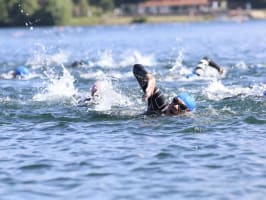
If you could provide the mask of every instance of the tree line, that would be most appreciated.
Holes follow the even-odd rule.
[[[119,7],[123,3],[135,3],[143,0],[0,0],[0,26],[19,26],[36,25],[63,25],[68,24],[69,20],[73,17],[89,16],[96,15],[100,15],[104,12],[113,11],[114,7]]]

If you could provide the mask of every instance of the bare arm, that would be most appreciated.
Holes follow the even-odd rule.
[[[151,95],[153,95],[156,83],[156,81],[153,75],[149,73],[146,75],[146,76],[148,80],[148,82],[146,90],[143,96],[143,100],[147,100]]]

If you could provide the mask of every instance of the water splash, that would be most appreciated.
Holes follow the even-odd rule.
[[[111,110],[112,107],[123,107],[132,106],[133,104],[127,96],[123,94],[122,93],[113,83],[111,79],[103,73],[101,73],[100,78],[99,76],[97,80],[95,83],[97,86],[97,91],[96,95],[93,99],[93,101],[94,107],[88,110],[102,111],[106,111]]]
[[[178,71],[178,73],[183,74],[184,74],[188,73],[188,69],[186,67],[185,69],[183,64],[184,56],[182,51],[181,51],[179,51],[178,55],[172,67],[169,71],[171,72]]]
[[[203,94],[207,96],[209,99],[214,100],[220,100],[225,98],[232,97],[240,95],[245,97],[248,96],[263,96],[263,92],[266,88],[266,85],[264,84],[257,84],[249,87],[233,86],[225,86],[220,82],[222,81],[212,81],[208,86],[207,88],[203,90]]]
[[[60,51],[56,53],[49,54],[47,49],[44,45],[40,43],[36,43],[31,57],[26,61],[26,65],[31,65],[33,69],[36,69],[41,68],[45,66],[49,66],[53,64],[53,65],[65,63],[68,61],[68,57],[69,57],[68,53],[62,50],[58,50]]]
[[[46,86],[42,89],[41,93],[35,95],[33,98],[34,101],[55,101],[65,99],[69,99],[69,98],[73,99],[73,95],[77,93],[77,92],[74,86],[74,77],[67,71],[63,65],[61,65],[63,71],[63,75],[60,77],[56,77],[56,75],[51,73],[47,74],[48,78],[48,83],[46,83]]]
[[[146,66],[151,66],[155,64],[155,60],[153,55],[145,55],[145,56],[140,54],[138,51],[134,51],[133,57],[134,55],[135,63],[133,64],[138,63],[142,64]]]
[[[131,51],[132,50],[129,50],[124,53],[123,53],[121,57],[122,57],[119,63],[119,66],[125,67],[130,66],[132,66],[137,63],[140,63],[146,66],[151,66],[155,64],[155,60],[153,55],[142,55],[139,51],[135,50]]]
[[[234,68],[242,70],[247,70],[248,68],[247,64],[243,61],[239,61],[239,62],[235,64],[232,68]]]
[[[111,68],[116,66],[115,62],[113,58],[112,51],[103,51],[105,52],[101,53],[99,59],[96,63],[96,65],[103,67],[107,67]]]

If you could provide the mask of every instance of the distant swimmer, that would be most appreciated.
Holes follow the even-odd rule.
[[[211,76],[209,77],[216,76],[220,76],[224,74],[224,69],[217,64],[212,60],[207,57],[203,57],[198,64],[191,74],[187,75],[187,78],[196,77],[206,77]],[[214,72],[210,70],[212,69],[216,70],[217,73],[212,73]]]
[[[71,67],[78,67],[86,65],[92,65],[92,62],[91,61],[81,60],[77,60],[79,61],[74,61],[71,65]]]
[[[143,98],[143,100],[148,101],[147,111],[144,113],[149,115],[152,114],[157,114],[176,115],[195,110],[196,105],[195,100],[193,96],[187,93],[183,92],[176,96],[172,99],[171,103],[168,103],[158,87],[156,87],[156,82],[155,78],[151,73],[147,72],[141,64],[135,64],[133,67],[133,73],[144,93]]]
[[[103,81],[97,80],[92,86],[90,90],[90,96],[83,97],[79,96],[75,96],[78,100],[78,104],[85,104],[97,99],[98,98],[99,98],[101,91],[102,93],[104,89],[104,85],[107,84]]]
[[[92,85],[91,90],[91,96],[94,96],[92,97],[99,95],[99,92],[103,85],[103,82],[99,81],[97,81]]]
[[[14,78],[19,77],[21,78],[22,76],[22,78],[28,76],[29,75],[29,71],[27,67],[21,66],[17,67],[16,67],[14,71],[13,70],[12,74]]]
[[[81,66],[86,64],[86,62],[82,60],[78,60],[80,61],[74,61],[71,65],[71,67],[76,67]]]
[[[264,97],[266,97],[266,89],[263,93]]]

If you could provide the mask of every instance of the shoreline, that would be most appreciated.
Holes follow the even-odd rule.
[[[241,22],[251,20],[266,20],[266,10],[251,10],[247,16],[247,14],[243,15],[238,15],[232,16],[226,15],[222,16],[202,15],[198,16],[178,15],[156,16],[115,16],[110,14],[106,14],[102,16],[96,17],[86,17],[72,18],[68,26],[80,26],[101,25],[124,25],[137,23],[141,24],[142,23],[149,23],[153,24],[158,23],[171,23],[175,22],[179,23],[194,22],[204,22],[217,20],[224,21],[236,21]]]
[[[95,25],[124,25],[137,23],[141,24],[142,23],[167,23],[178,22],[182,23],[189,22],[198,22],[211,21],[215,19],[214,17],[210,16],[172,16],[174,15],[168,16],[118,16],[120,17],[115,16],[111,16],[105,15],[107,16],[97,17],[87,17],[73,18],[68,25],[70,26]]]
[[[71,18],[67,24],[63,25],[57,25],[60,26],[84,26],[107,25],[120,25],[139,24],[143,24],[172,23],[185,23],[200,22],[221,21],[225,21],[242,22],[252,20],[266,20],[266,10],[251,10],[248,14],[238,15],[222,15],[218,16],[208,15],[193,16],[183,15],[178,15],[144,16],[115,16],[109,13],[105,14],[101,16],[83,17],[75,17]],[[24,26],[0,26],[0,28],[7,28],[26,27]],[[47,27],[45,26],[33,26],[34,27]]]

